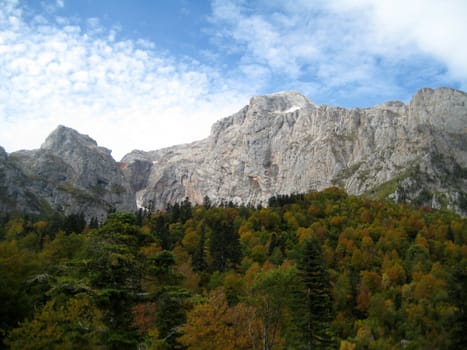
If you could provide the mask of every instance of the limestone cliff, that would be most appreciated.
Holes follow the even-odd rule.
[[[266,204],[270,196],[325,189],[330,186],[342,186],[348,193],[436,207],[446,207],[467,215],[467,93],[442,87],[436,90],[424,89],[418,91],[407,105],[401,102],[393,101],[369,108],[348,109],[314,104],[298,92],[284,92],[254,97],[238,112],[215,123],[209,136],[204,140],[154,151],[134,151],[125,156],[120,164],[114,161],[109,150],[98,146],[94,140],[71,129],[60,126],[46,139],[40,149],[7,153],[0,147],[0,212],[16,211],[35,214],[58,210],[66,214],[83,212],[86,217],[104,218],[110,210],[133,211],[138,207],[162,210],[169,203],[179,202],[188,197],[193,203],[201,203],[206,195],[215,203],[226,201],[253,205]]]
[[[5,181],[8,185],[3,192],[10,211],[19,211],[37,214],[46,210],[57,210],[67,214],[83,212],[86,217],[104,218],[109,211],[117,210],[122,211],[132,211],[136,209],[134,194],[129,183],[107,149],[100,147],[90,137],[80,134],[74,130],[60,125],[56,130],[51,133],[39,150],[19,151],[3,156],[3,162],[0,158],[0,177],[3,163]]]
[[[138,206],[161,210],[166,204],[180,201],[187,197],[193,202],[200,203],[206,195],[214,202],[231,201],[238,203],[263,204],[273,195],[319,190],[336,184],[352,194],[364,194],[371,197],[391,199],[436,207],[448,207],[466,215],[467,209],[467,93],[442,87],[441,89],[423,89],[417,92],[408,105],[395,101],[369,108],[347,109],[322,105],[318,106],[297,92],[285,92],[251,98],[248,105],[235,114],[215,123],[208,139],[151,152],[134,151],[123,158],[124,172],[132,184]]]

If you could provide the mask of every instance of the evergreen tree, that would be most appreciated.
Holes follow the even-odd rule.
[[[212,203],[210,198],[206,195],[203,199],[203,205],[205,209],[210,209],[212,207]]]
[[[240,263],[242,256],[238,233],[236,229],[234,219],[236,211],[237,210],[229,208],[230,209],[218,209],[214,211],[213,216],[210,221],[211,231],[212,229],[210,240],[210,251],[212,259],[212,270],[221,272]]]
[[[169,224],[167,215],[163,213],[157,213],[152,216],[150,224],[151,226],[151,232],[156,238],[162,249],[166,250],[170,250],[169,239]]]
[[[180,210],[179,221],[183,224],[192,217],[192,204],[187,196],[184,201],[180,203]]]
[[[165,287],[159,296],[157,302],[157,310],[155,324],[158,328],[160,337],[169,349],[178,349],[182,348],[176,339],[181,336],[180,330],[186,319],[186,312],[191,305],[189,301],[191,294],[188,290],[175,286],[171,287]]]
[[[136,225],[140,227],[142,226],[144,218],[145,213],[142,208],[138,208],[140,209],[136,212]]]
[[[132,309],[135,304],[137,295],[141,292],[141,282],[142,258],[138,252],[139,239],[137,226],[135,224],[135,216],[131,214],[117,213],[110,215],[106,223],[91,236],[86,256],[87,263],[83,268],[84,277],[90,282],[90,286],[94,292],[98,306],[103,312],[103,319],[108,329],[104,337],[109,349],[136,349],[139,337],[133,324],[133,316]]]
[[[200,233],[200,240],[197,249],[194,253],[192,259],[192,266],[194,271],[199,271],[197,272],[205,271],[207,268],[206,255],[205,248],[206,250],[206,237],[204,225],[203,226]]]
[[[64,231],[69,234],[70,233],[74,232],[75,233],[81,233],[84,229],[86,226],[86,221],[83,213],[82,212],[78,214],[71,214],[66,217],[63,226],[64,224]]]
[[[95,229],[99,227],[99,223],[97,217],[92,217],[89,224],[89,228],[91,229]]]
[[[299,265],[300,275],[303,285],[297,301],[299,302],[296,320],[301,330],[302,346],[303,349],[335,349],[337,345],[335,338],[330,325],[333,319],[332,291],[330,281],[324,261],[319,239],[314,236],[305,242],[303,255]]]
[[[450,288],[449,290],[453,304],[457,306],[457,311],[454,318],[454,322],[452,322],[451,333],[452,331],[450,349],[459,349],[465,347],[467,344],[467,335],[465,331],[465,326],[467,322],[467,263],[464,259],[459,265],[455,267],[451,279]]]

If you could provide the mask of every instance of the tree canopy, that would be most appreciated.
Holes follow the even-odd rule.
[[[11,349],[281,349],[460,349],[467,344],[465,328],[467,252],[467,220],[451,212],[371,200],[349,195],[335,187],[319,192],[273,197],[265,208],[228,205],[215,207],[210,201],[195,207],[187,199],[160,212],[113,213],[101,224],[94,217],[89,223],[78,213],[67,218],[11,216],[0,219],[0,348]]]

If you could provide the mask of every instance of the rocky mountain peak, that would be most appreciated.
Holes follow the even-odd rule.
[[[71,128],[61,125],[60,125],[49,135],[41,146],[41,150],[46,150],[55,153],[62,154],[73,153],[78,150],[83,151],[88,150],[94,152],[96,151],[100,153],[108,154],[110,155],[111,151],[103,147],[99,147],[96,141],[87,135],[84,135]]]
[[[32,213],[48,212],[52,210],[58,210],[67,215],[73,213],[83,213],[88,220],[92,217],[104,218],[109,211],[117,210],[124,211],[131,211],[136,208],[134,194],[128,181],[124,176],[116,161],[112,158],[110,150],[99,146],[91,137],[82,134],[71,128],[60,125],[47,137],[39,150],[12,152],[7,159],[8,172],[4,171],[10,185],[4,195],[5,199],[12,203],[9,207]],[[2,156],[0,150],[0,164]],[[24,184],[19,187],[18,182]]]
[[[461,213],[467,212],[466,170],[467,166],[467,96],[464,92],[450,89],[422,89],[416,93],[408,105],[394,100],[374,107],[349,109],[315,104],[298,92],[289,91],[253,97],[249,104],[236,113],[215,123],[209,137],[205,140],[175,148],[137,154],[123,158],[128,160],[126,175],[133,180],[139,206],[163,209],[167,203],[176,203],[188,196],[191,201],[200,203],[206,194],[213,202],[232,201],[236,203],[265,204],[270,196],[323,189],[330,186],[338,186],[353,194],[362,194],[375,198],[387,198],[436,207],[449,207]]]
[[[0,188],[0,210],[40,211],[43,202],[54,208],[61,208],[65,213],[84,212],[87,217],[104,217],[109,210],[132,211],[137,207],[160,209],[188,198],[195,203],[201,203],[206,195],[215,203],[228,202],[265,205],[271,196],[319,190],[332,186],[341,187],[349,193],[381,199],[385,198],[440,208],[450,208],[462,214],[467,215],[467,94],[456,89],[420,89],[408,104],[397,101],[390,101],[374,107],[349,109],[315,104],[298,92],[288,91],[253,97],[246,106],[234,114],[215,123],[208,138],[188,144],[174,146],[154,151],[134,151],[124,157],[121,164],[117,164],[106,148],[100,147],[91,137],[61,125],[51,133],[39,150],[15,152],[8,155],[0,147],[0,178],[6,185]],[[37,199],[34,207],[29,208],[31,195]]]
[[[467,135],[466,127],[467,121],[467,94],[463,91],[446,88],[433,89],[423,88],[416,93],[409,104],[409,108],[412,126],[420,124],[429,125],[450,133]]]
[[[256,96],[251,99],[249,104],[249,108],[252,112],[261,113],[273,113],[278,114],[291,113],[301,109],[310,110],[317,107],[309,99],[300,93],[295,91],[285,91],[264,95]]]
[[[61,125],[59,125],[55,130],[51,132],[42,145],[40,149],[54,150],[70,144],[79,144],[88,147],[97,147],[97,142],[89,137],[89,136],[78,133],[77,131],[71,128]]]

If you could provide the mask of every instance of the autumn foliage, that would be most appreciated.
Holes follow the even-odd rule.
[[[83,218],[79,213],[70,218],[10,216],[0,220],[0,348],[11,349],[321,349],[458,349],[466,347],[467,221],[453,212],[429,210],[386,202],[379,202],[348,195],[335,187],[320,192],[271,198],[267,207],[236,206],[231,203],[215,207],[210,204],[193,206],[188,201],[168,206],[165,212],[131,214],[115,213],[102,223],[83,224]]]

